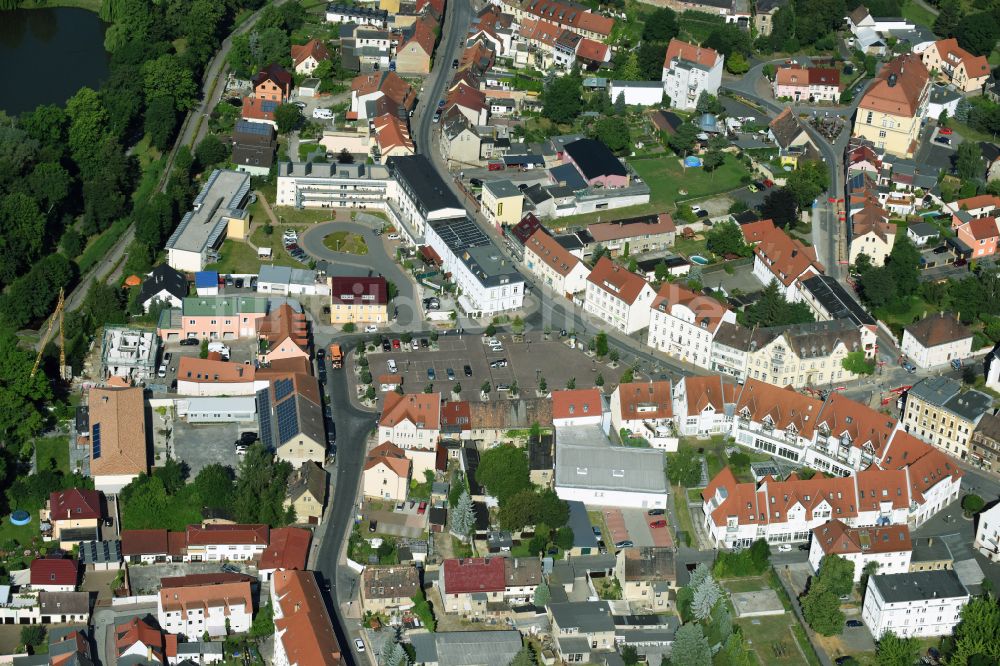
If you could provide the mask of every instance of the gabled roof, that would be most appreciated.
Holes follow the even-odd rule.
[[[40,558],[32,561],[30,567],[30,585],[35,586],[55,585],[62,586],[76,586],[78,578],[78,560],[72,559]]]
[[[143,388],[95,388],[89,390],[89,403],[91,454],[91,472],[92,476],[141,474],[148,471],[148,453],[145,424],[145,408]]]
[[[929,314],[921,320],[908,326],[903,329],[918,341],[925,349],[973,337],[973,333],[968,327],[961,323],[953,313],[940,312]]]
[[[949,39],[938,40],[935,44],[940,57],[954,67],[960,63],[964,64],[968,78],[973,79],[990,76],[990,66],[986,56],[975,56],[958,45],[957,39],[953,37]]]
[[[256,321],[257,332],[260,338],[267,341],[273,345],[282,343],[285,339],[291,339],[293,343],[304,350],[308,350],[309,344],[309,325],[304,313],[295,312],[289,304],[284,303]]]
[[[793,430],[799,435],[807,439],[812,437],[823,405],[822,401],[800,393],[789,388],[783,388],[748,377],[739,393],[735,408],[735,414],[756,423],[770,423],[775,429],[784,431]]]
[[[437,430],[440,426],[440,414],[441,398],[440,393],[400,394],[391,391],[385,395],[382,413],[379,425],[392,428],[404,421],[408,421],[422,429]]]
[[[414,148],[414,143],[405,122],[393,114],[386,113],[378,116],[372,123],[380,151],[383,155],[396,148],[404,148],[412,152]]]
[[[128,621],[115,626],[115,646],[119,657],[136,644],[144,646],[154,659],[160,663],[167,663],[168,656],[165,652],[165,641],[163,633],[143,618],[135,617]],[[176,636],[173,637],[174,656],[176,656]]]
[[[606,292],[628,304],[632,305],[648,285],[647,281],[639,275],[632,273],[606,256],[602,256],[586,280]]]
[[[456,106],[479,112],[485,109],[489,108],[485,93],[463,83],[459,83],[459,85],[452,89],[446,96],[446,110]]]
[[[291,53],[293,66],[297,66],[307,59],[311,56],[318,62],[329,59],[330,54],[327,48],[323,42],[317,39],[313,39],[302,45],[291,45]]]
[[[553,419],[577,418],[602,414],[603,404],[600,390],[596,388],[589,389],[579,389],[552,391],[551,398]]]
[[[991,209],[1000,208],[1000,196],[989,194],[983,194],[967,198],[958,200],[951,204],[956,210],[969,210],[986,209],[987,213]]]
[[[188,282],[184,275],[167,264],[161,264],[153,269],[141,286],[137,299],[138,303],[144,303],[164,290],[178,299],[182,299],[188,295]]]
[[[253,81],[254,88],[269,80],[273,82],[279,87],[288,92],[292,84],[293,78],[291,74],[279,65],[274,62],[258,72]]]
[[[607,45],[588,38],[583,38],[578,42],[576,50],[576,54],[579,59],[599,63],[608,62],[611,48]]]
[[[306,461],[297,469],[293,471],[288,484],[287,497],[294,501],[300,498],[307,493],[313,496],[321,504],[326,496],[328,480],[327,474],[323,467],[314,461]]]
[[[862,208],[851,215],[853,237],[858,238],[873,233],[885,243],[889,243],[896,234],[897,228],[895,224],[888,221],[888,213],[877,204],[866,201]]]
[[[619,409],[623,420],[670,419],[673,415],[671,385],[670,381],[665,381],[636,382],[620,384],[616,390],[618,395]]]
[[[762,240],[776,229],[772,219],[764,219],[740,225],[740,229],[744,237],[745,242],[750,245],[756,244]]]
[[[441,573],[446,594],[470,594],[475,593],[498,592],[506,589],[505,576],[505,558],[501,557],[487,558],[446,559],[442,567]]]
[[[269,529],[267,525],[261,524],[209,524],[207,525],[189,525],[186,530],[186,543],[190,546],[227,545],[267,545],[269,541]]]
[[[694,292],[679,284],[664,282],[651,306],[652,309],[674,316],[673,310],[674,306],[682,306],[690,310],[695,315],[694,324],[703,329],[714,333],[722,322],[724,317],[730,310],[722,303],[715,298]]]
[[[769,128],[774,137],[776,142],[781,148],[786,149],[803,133],[807,134],[806,138],[811,142],[803,124],[797,116],[792,111],[791,107],[787,107],[769,123]]]
[[[715,413],[725,414],[725,405],[735,403],[735,392],[732,384],[723,383],[721,377],[716,375],[708,376],[689,376],[682,379],[686,398],[687,412],[686,416],[692,416],[700,414],[710,407]]]
[[[308,555],[312,532],[307,529],[288,527],[271,529],[269,546],[262,553],[258,568],[266,570],[274,569],[293,570],[302,570],[306,569]]]
[[[902,430],[897,430],[893,435],[879,464],[882,469],[903,469],[907,471],[912,496],[914,501],[922,503],[927,492],[936,485],[948,478],[958,481],[965,474],[952,459],[939,450]]]
[[[963,226],[974,240],[983,240],[995,238],[1000,234],[997,227],[997,220],[992,217],[983,217],[981,218],[975,218],[971,220]]]
[[[433,54],[434,46],[436,39],[434,29],[437,24],[432,18],[425,16],[417,20],[414,24],[412,33],[410,37],[401,47],[406,48],[412,44],[418,47],[429,56]]]
[[[52,521],[67,520],[83,520],[100,519],[102,516],[101,493],[93,490],[72,488],[51,493],[49,500],[50,515]]]
[[[929,74],[919,55],[911,53],[900,56],[883,66],[859,103],[859,108],[906,117],[913,117],[918,113],[920,102],[929,80]]]
[[[366,456],[363,469],[366,471],[380,465],[384,465],[400,478],[409,478],[411,466],[411,461],[406,455],[404,450],[390,442],[384,442],[371,450]]]
[[[532,234],[525,245],[526,251],[530,251],[553,270],[564,277],[568,275],[581,261],[578,257],[572,254],[556,242],[554,238],[545,230],[539,229]]]
[[[587,228],[596,242],[605,243],[609,241],[637,237],[671,233],[676,231],[676,227],[669,212],[645,216],[641,216],[591,224]]]
[[[667,69],[671,69],[674,61],[684,61],[697,64],[707,68],[712,68],[716,63],[719,57],[718,53],[713,49],[689,43],[674,38],[669,42],[663,67]]]
[[[623,164],[605,144],[599,140],[585,138],[568,143],[564,149],[577,167],[588,180],[604,176],[614,175],[627,177],[628,173]]]
[[[875,553],[906,552],[912,551],[913,546],[908,525],[898,524],[879,527],[849,527],[840,520],[835,519],[812,529],[813,537],[825,554],[837,555]]]
[[[281,617],[274,620],[276,640],[281,640],[290,664],[339,664],[341,660],[341,649],[337,641],[329,614],[313,573],[309,571],[280,571],[274,574],[273,584],[274,594],[281,609]]]
[[[256,374],[254,366],[240,363],[227,362],[209,358],[203,359],[193,356],[181,356],[178,362],[177,379],[183,381],[201,383],[236,383],[253,382]]]
[[[804,245],[800,240],[792,238],[780,229],[776,229],[763,238],[759,244],[754,248],[754,252],[784,286],[789,286],[800,276],[812,267],[818,272],[824,272],[823,266],[817,261],[815,249]]]
[[[845,436],[856,449],[869,444],[876,457],[882,455],[897,424],[896,419],[881,413],[863,404],[852,400],[837,392],[832,392],[823,406],[821,413],[816,421],[816,426],[824,426],[829,429],[830,434],[844,441]]]

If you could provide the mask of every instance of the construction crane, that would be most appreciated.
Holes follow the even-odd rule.
[[[60,289],[59,295],[56,307],[52,316],[49,320],[46,330],[41,340],[36,358],[30,374],[32,378],[36,375],[40,365],[43,353],[51,335],[56,319],[58,319],[59,331],[60,369],[61,374],[65,379],[67,372],[65,357],[64,332],[64,290]]]

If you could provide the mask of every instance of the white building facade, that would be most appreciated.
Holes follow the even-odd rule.
[[[953,570],[940,570],[871,576],[868,581],[861,618],[877,640],[889,631],[902,638],[943,636],[951,634],[955,626],[959,622],[961,609],[969,602],[970,595]]]

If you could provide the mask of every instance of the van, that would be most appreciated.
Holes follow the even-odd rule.
[[[389,359],[388,361],[387,359],[387,366],[390,373],[396,373],[397,371],[397,367],[396,363],[393,359]]]

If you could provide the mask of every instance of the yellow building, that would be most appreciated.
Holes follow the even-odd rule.
[[[389,321],[387,281],[381,277],[329,277],[331,292],[331,323],[336,326],[349,323],[360,324],[385,324]]]
[[[959,46],[955,38],[935,41],[921,55],[924,65],[935,75],[940,79],[955,86],[959,91],[968,92],[980,90],[990,78],[990,68],[986,56],[975,56]]]
[[[286,509],[290,507],[294,508],[297,522],[302,523],[318,524],[322,517],[327,493],[328,481],[326,472],[317,462],[307,462],[292,473],[289,480],[287,493],[284,505]]]
[[[491,224],[513,226],[519,223],[522,216],[523,206],[523,193],[509,180],[499,180],[484,183],[482,191],[482,210]]]
[[[876,147],[896,156],[912,157],[917,148],[921,117],[927,105],[930,87],[930,78],[927,70],[918,54],[908,54],[899,57],[884,66],[859,103],[854,122],[853,134],[871,140]]]
[[[848,319],[802,324],[786,328],[757,329],[753,335],[747,354],[747,376],[778,386],[791,386],[795,388],[824,385],[854,380],[857,376],[843,367],[843,361],[848,353],[863,350],[862,337],[857,327]]]

